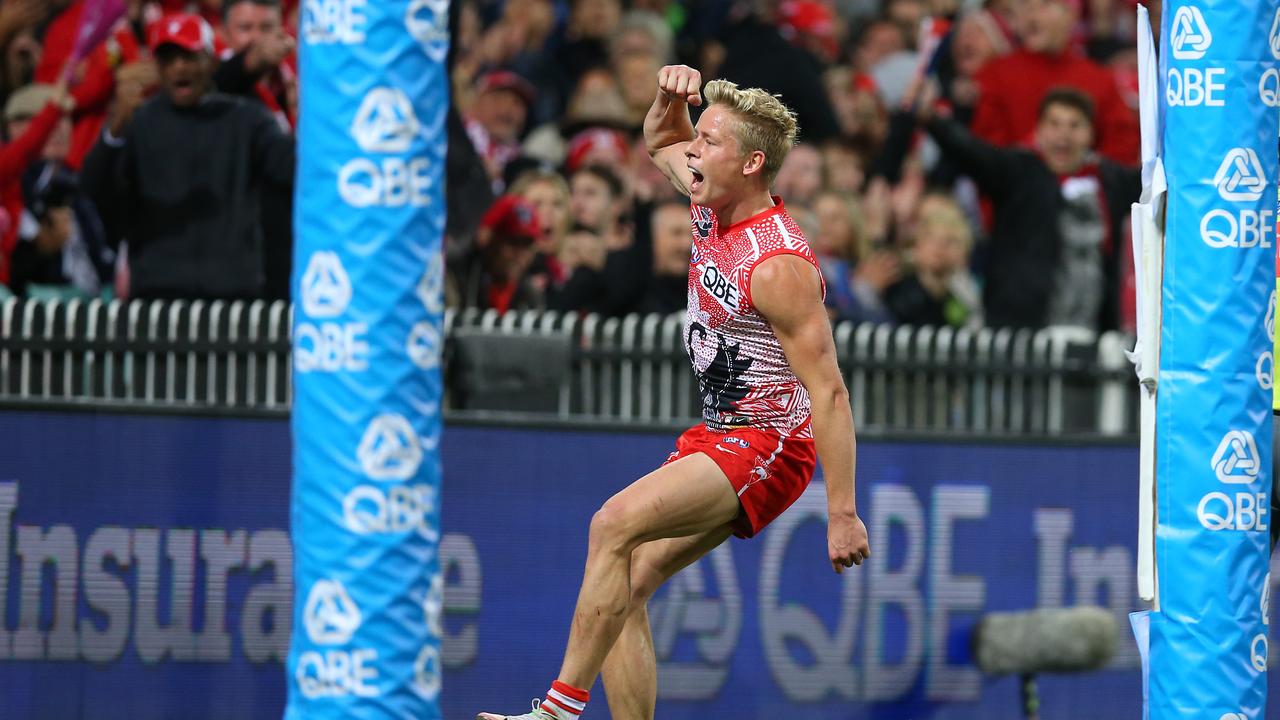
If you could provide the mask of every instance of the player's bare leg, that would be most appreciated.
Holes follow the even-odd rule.
[[[559,680],[578,687],[590,687],[599,673],[605,658],[622,629],[630,603],[631,553],[644,542],[665,538],[687,537],[727,525],[737,517],[740,506],[735,492],[720,468],[708,456],[697,454],[680,459],[649,474],[613,497],[596,513],[591,522],[586,568]]]
[[[671,538],[644,543],[632,553],[630,608],[623,628],[605,660],[602,672],[610,714],[613,720],[653,720],[656,702],[656,660],[647,612],[647,602],[660,586],[682,569],[693,563],[724,542],[733,532],[728,525],[701,534],[684,538]]]
[[[708,457],[700,453],[681,458],[641,478],[606,502],[593,517],[590,525],[587,562],[561,670],[556,685],[584,692],[593,685],[613,644],[622,631],[630,608],[632,552],[643,543],[660,539],[699,535],[727,525],[737,517],[740,508],[736,493],[721,469]],[[542,708],[522,718],[557,717]],[[479,720],[501,720],[501,715],[480,713]]]

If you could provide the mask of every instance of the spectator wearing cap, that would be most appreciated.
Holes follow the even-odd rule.
[[[1021,12],[1018,30],[1024,47],[1009,55],[986,64],[976,76],[979,92],[971,128],[978,137],[999,146],[1030,145],[1036,129],[1041,101],[1052,87],[1065,86],[1076,88],[1089,96],[1095,109],[1097,150],[1104,156],[1119,164],[1132,164],[1138,162],[1139,132],[1136,114],[1122,99],[1113,73],[1077,53],[1072,46],[1072,34],[1080,16],[1080,0],[1027,0]]]
[[[533,86],[514,72],[502,70],[490,72],[482,76],[478,82],[476,95],[465,118],[466,129],[473,146],[484,162],[496,193],[503,191],[505,166],[521,154],[520,140],[536,93]]]
[[[36,285],[60,295],[94,297],[110,286],[114,264],[114,253],[107,243],[104,231],[91,202],[80,193],[75,175],[58,160],[41,160],[27,170],[22,181],[22,191],[26,206],[19,221],[19,241],[13,254],[11,288],[18,295],[29,295]]]
[[[173,15],[158,24],[150,42],[159,68],[161,93],[144,102],[144,90],[135,83],[120,83],[110,123],[85,163],[82,180],[86,191],[98,206],[112,237],[128,239],[132,296],[154,298],[260,298],[264,292],[263,245],[259,202],[264,182],[287,188],[293,181],[294,141],[259,103],[212,92],[213,30],[203,18],[192,15]]]
[[[0,149],[0,202],[3,206],[0,216],[0,284],[11,281],[9,262],[18,240],[18,226],[24,204],[21,181],[24,171],[49,150],[65,152],[67,128],[64,118],[75,108],[75,100],[59,87],[34,84],[19,89],[10,96],[4,107],[5,133],[6,142]]]
[[[214,83],[219,91],[261,103],[273,115],[284,130],[291,132],[296,124],[297,87],[296,59],[293,38],[283,29],[280,0],[226,0],[223,5],[224,31],[227,45],[214,76]],[[263,251],[264,296],[271,299],[288,299],[292,263],[292,222],[293,200],[291,187],[265,184],[261,201],[262,229],[265,240]]]
[[[483,215],[473,246],[449,268],[445,298],[450,306],[459,309],[493,309],[501,313],[511,310],[543,309],[543,294],[528,275],[536,253],[535,246],[543,232],[540,218],[530,202],[516,195],[509,194],[500,197]]]

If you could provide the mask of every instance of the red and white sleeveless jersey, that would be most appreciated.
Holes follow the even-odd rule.
[[[722,230],[712,210],[696,205],[691,208],[693,239],[689,278],[688,306],[684,327],[684,342],[700,387],[705,424],[714,431],[743,426],[775,430],[785,435],[809,436],[810,398],[792,370],[769,322],[756,310],[751,301],[750,284],[752,273],[761,261],[779,254],[795,254],[819,267],[799,227],[787,213],[780,198],[774,197],[775,207]]]

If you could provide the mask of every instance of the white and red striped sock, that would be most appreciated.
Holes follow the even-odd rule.
[[[561,720],[576,720],[583,712],[589,699],[589,691],[578,689],[557,680],[551,686],[541,707],[552,712]]]

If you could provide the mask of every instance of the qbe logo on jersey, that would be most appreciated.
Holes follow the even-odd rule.
[[[301,278],[299,291],[301,298],[302,316],[294,327],[294,365],[297,372],[362,372],[368,368],[369,345],[366,339],[367,327],[365,323],[340,321],[353,298],[353,286],[338,254],[332,251],[318,251],[311,254]]]
[[[349,531],[361,535],[415,533],[430,541],[437,541],[440,535],[431,522],[437,503],[437,489],[429,483],[401,483],[388,486],[360,484],[347,493],[343,501],[343,523]],[[408,419],[394,412],[376,416],[366,429],[357,450],[357,458],[364,475],[373,480],[387,482],[411,480],[417,475],[424,458],[424,441],[416,433]]]
[[[700,269],[699,282],[705,292],[709,295],[731,315],[739,314],[741,292],[730,276],[725,275],[708,256]]]
[[[1214,248],[1234,248],[1271,247],[1271,223],[1275,209],[1259,210],[1251,207],[1230,211],[1218,207],[1206,213],[1199,224],[1203,242]],[[1254,148],[1233,148],[1224,157],[1211,181],[1221,199],[1234,204],[1246,203],[1255,206],[1265,197],[1268,184],[1260,157]]]
[[[334,646],[323,651],[311,650],[300,653],[295,671],[295,678],[303,695],[309,698],[355,696],[372,697],[379,695],[377,687],[376,651],[372,649],[348,649],[335,647],[349,645],[362,624],[362,613],[340,580],[322,579],[313,584],[307,597],[303,612],[303,625],[310,641],[315,645]]]
[[[338,176],[338,189],[343,200],[352,207],[422,207],[429,204],[431,183],[430,164],[426,157],[409,158],[390,156],[377,160],[367,157],[358,157],[344,164]],[[392,87],[377,87],[368,92],[359,106],[350,129],[352,138],[364,153],[383,155],[405,154],[411,150],[415,139],[423,136],[423,128],[416,115],[411,100],[402,90]]]
[[[1204,495],[1197,507],[1197,516],[1202,526],[1211,531],[1229,530],[1266,532],[1268,528],[1266,516],[1268,512],[1265,492],[1233,492],[1215,491]],[[1219,482],[1225,485],[1248,485],[1257,482],[1261,468],[1261,460],[1254,435],[1247,430],[1230,430],[1223,438],[1213,456],[1210,464]]]

